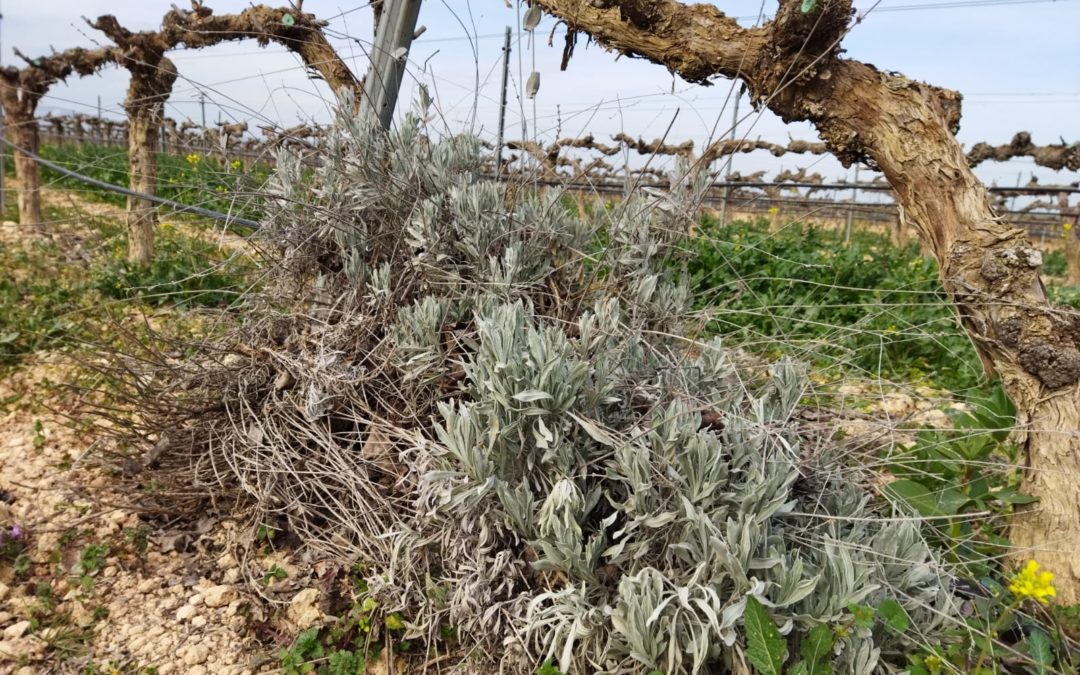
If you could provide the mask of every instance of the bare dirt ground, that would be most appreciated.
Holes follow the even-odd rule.
[[[196,522],[151,518],[123,506],[128,501],[108,468],[97,461],[92,438],[71,417],[77,408],[77,395],[65,386],[80,372],[66,355],[38,353],[24,358],[15,369],[0,369],[0,644],[0,673],[244,673],[265,671],[278,665],[277,650],[287,647],[298,631],[326,619],[319,606],[322,594],[312,576],[326,568],[266,544],[244,550],[237,545],[253,537],[234,519],[208,516]],[[69,193],[50,191],[45,201],[73,216],[48,236],[78,240],[92,218],[122,219],[122,208],[87,201]],[[5,222],[0,230],[0,245],[14,251],[41,236]],[[217,237],[217,233],[200,231],[199,236]]]
[[[12,401],[0,418],[0,486],[4,499],[0,512],[3,522],[19,524],[28,545],[23,562],[1,568],[0,672],[84,672],[91,663],[108,672],[146,672],[151,666],[159,673],[251,673],[259,664],[260,647],[253,637],[252,620],[263,612],[252,612],[253,601],[243,587],[239,563],[224,548],[236,525],[227,521],[202,522],[194,533],[177,533],[143,522],[138,514],[113,505],[125,501],[114,492],[108,474],[86,463],[87,443],[62,415],[68,403],[53,384],[64,378],[63,367],[44,359],[7,376],[0,385],[0,401]]]

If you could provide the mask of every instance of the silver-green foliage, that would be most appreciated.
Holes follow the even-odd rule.
[[[453,624],[472,655],[524,673],[549,658],[564,672],[701,672],[745,662],[744,614],[749,597],[761,604],[794,649],[817,625],[842,623],[850,605],[898,599],[921,634],[875,629],[850,630],[836,641],[831,659],[835,673],[869,673],[881,670],[882,654],[901,653],[916,639],[931,639],[947,606],[940,570],[912,521],[880,522],[855,473],[839,481],[826,444],[807,441],[797,405],[807,385],[799,365],[785,360],[755,371],[718,340],[695,341],[686,286],[678,281],[677,241],[690,225],[683,211],[703,186],[697,179],[679,179],[663,198],[636,193],[581,218],[566,211],[557,192],[514,188],[483,178],[483,147],[468,136],[431,140],[422,115],[413,115],[387,138],[343,114],[331,131],[313,177],[297,158],[283,155],[272,187],[279,207],[265,230],[293,287],[309,289],[294,308],[305,335],[275,342],[297,384],[283,391],[264,388],[259,406],[226,403],[241,435],[225,443],[235,484],[326,548],[353,553],[365,563],[371,591],[385,607],[409,618],[409,635],[432,637],[441,623]],[[245,454],[282,468],[271,479],[241,460]]]

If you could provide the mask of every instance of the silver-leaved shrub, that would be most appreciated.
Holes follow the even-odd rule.
[[[307,546],[359,561],[377,606],[405,618],[408,637],[435,641],[444,627],[455,626],[464,656],[461,671],[529,672],[548,659],[565,673],[747,672],[744,612],[750,597],[764,606],[789,645],[788,665],[796,663],[800,640],[822,623],[836,630],[830,666],[834,673],[894,672],[912,646],[934,641],[951,609],[945,574],[911,520],[881,518],[858,468],[844,466],[820,428],[810,429],[799,412],[808,381],[797,363],[755,364],[717,339],[699,340],[686,285],[679,280],[680,241],[691,226],[701,180],[682,176],[665,195],[629,190],[626,197],[579,215],[564,205],[560,191],[489,179],[483,144],[467,136],[434,139],[421,109],[387,137],[342,113],[314,158],[282,153],[270,187],[271,209],[259,238],[269,253],[266,290],[248,301],[242,329],[198,350],[182,368],[154,376],[172,402],[150,420],[159,472],[197,493],[253,505],[256,523],[275,523],[299,535]],[[884,622],[852,624],[851,606],[873,607],[886,599],[900,602],[910,621],[906,632]]]

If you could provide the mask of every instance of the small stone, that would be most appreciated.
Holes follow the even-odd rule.
[[[189,669],[188,674],[191,675],[206,675],[208,671],[204,666],[200,665],[196,665]]]
[[[237,597],[237,590],[231,586],[225,585],[218,585],[207,588],[203,593],[204,601],[207,606],[214,608],[223,607],[227,605]]]
[[[286,618],[297,628],[303,630],[321,621],[323,616],[318,604],[320,593],[318,588],[308,588],[302,590],[293,597],[286,612]]]
[[[6,639],[15,639],[23,637],[28,632],[32,625],[29,620],[24,620],[7,627],[3,634]]]
[[[210,652],[209,647],[203,644],[192,644],[187,650],[183,657],[185,665],[194,666],[204,663],[207,659]]]
[[[201,615],[197,615],[191,619],[191,625],[197,628],[201,628],[206,625],[207,621],[206,617]]]
[[[222,580],[227,584],[236,584],[240,579],[240,569],[235,567],[227,570],[224,574]]]
[[[2,582],[0,582],[0,601],[3,601],[9,594],[10,590],[8,586]]]
[[[72,619],[78,627],[83,628],[87,627],[94,623],[94,617],[93,612],[88,609],[82,602],[75,600],[72,605],[70,614]]]
[[[187,604],[176,611],[176,621],[186,621],[191,619],[196,614],[196,609],[193,605]]]
[[[157,673],[160,675],[167,675],[175,670],[175,665],[171,663],[164,663],[157,667]]]
[[[197,606],[203,603],[204,598],[203,598],[202,594],[197,593],[188,598],[187,604],[193,606]]]
[[[42,657],[47,647],[46,642],[32,635],[18,638],[8,639],[0,641],[0,654],[3,654],[6,658],[15,659],[34,659]]]
[[[161,583],[160,580],[155,578],[149,578],[140,582],[137,587],[137,591],[142,594],[148,594],[161,587]]]
[[[103,569],[102,574],[104,578],[110,578],[116,576],[118,569],[114,566],[108,566]]]
[[[237,567],[237,562],[231,553],[226,553],[219,557],[216,562],[217,566],[222,569],[227,570]]]

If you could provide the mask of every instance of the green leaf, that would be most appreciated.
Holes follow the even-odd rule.
[[[988,496],[989,496],[990,490],[989,482],[985,476],[980,476],[971,482],[967,491],[970,498],[976,500],[980,500]]]
[[[900,603],[893,599],[886,599],[879,604],[877,610],[879,614],[888,626],[897,632],[903,633],[909,628],[910,621],[906,611]]]
[[[816,4],[816,0],[803,0],[801,7],[801,11],[804,15],[810,12],[815,8]]]
[[[929,489],[917,482],[906,478],[889,483],[883,490],[886,497],[892,501],[899,501],[923,515],[938,515],[936,500]]]
[[[874,608],[861,605],[849,604],[848,609],[853,615],[854,624],[860,628],[868,629],[873,626],[875,613]]]
[[[405,629],[405,623],[399,613],[392,613],[385,617],[384,623],[387,629],[391,631],[399,631]]]
[[[917,481],[906,479],[901,479],[888,484],[884,489],[885,496],[894,502],[898,501],[903,502],[923,516],[947,516],[956,515],[971,500],[955,488],[947,488],[933,491]]]
[[[1035,629],[1028,634],[1025,641],[1027,648],[1029,657],[1035,662],[1036,667],[1034,671],[1037,675],[1046,675],[1051,672],[1054,661],[1054,657],[1050,641],[1046,633],[1040,630]]]
[[[535,675],[563,675],[551,661],[546,661],[536,670]]]
[[[1038,501],[1037,497],[1022,494],[1012,487],[1006,487],[992,494],[994,498],[1007,503],[1015,505],[1019,505],[1032,503]]]
[[[826,624],[820,624],[811,630],[800,646],[800,653],[803,658],[810,663],[810,673],[824,672],[814,669],[814,665],[824,661],[830,657],[835,638],[833,631]]]
[[[755,598],[751,596],[747,600],[744,616],[744,625],[746,632],[747,649],[746,653],[747,657],[756,670],[763,675],[781,675],[783,663],[786,656],[786,644],[772,619],[762,604]]]

